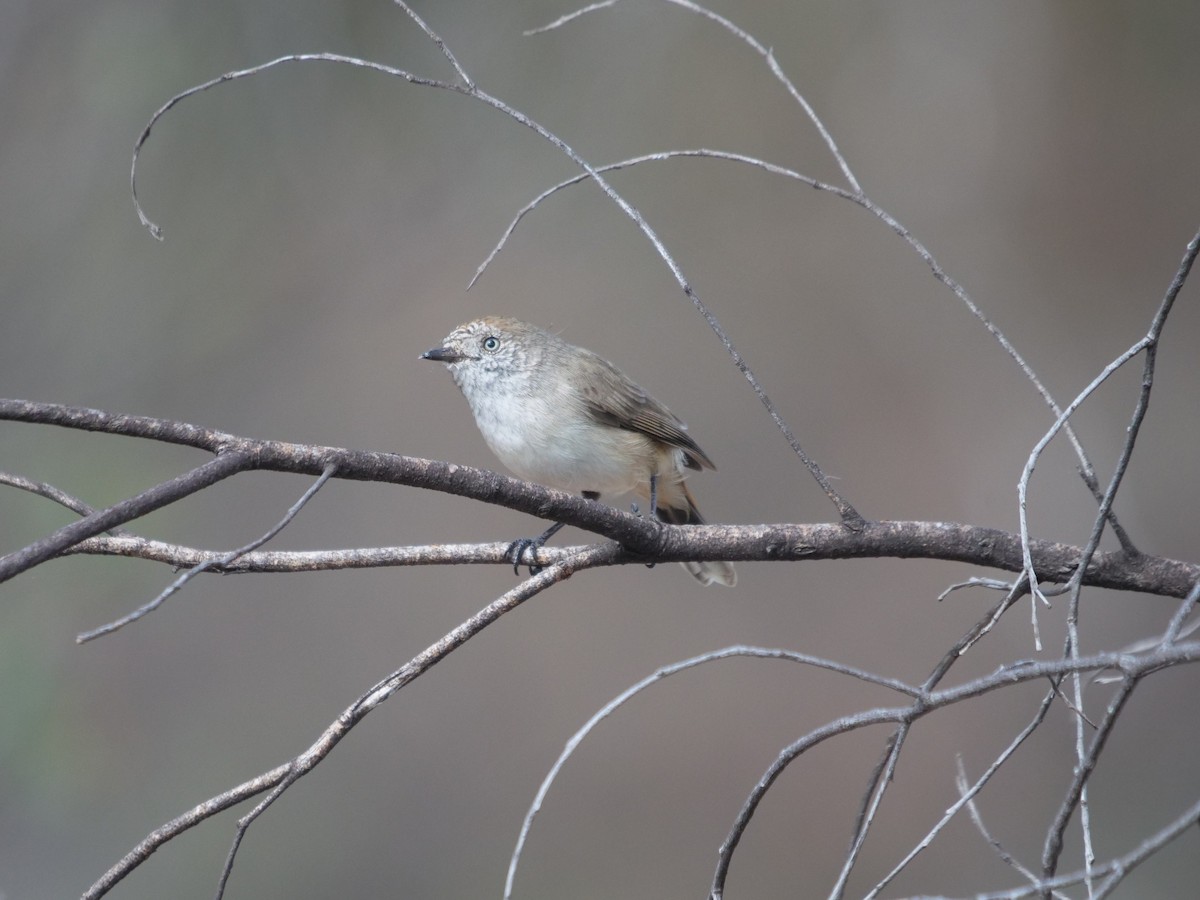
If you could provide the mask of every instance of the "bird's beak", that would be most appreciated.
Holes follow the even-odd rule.
[[[428,350],[422,354],[420,358],[433,361],[438,361],[446,363],[456,362],[466,358],[466,356],[458,351],[451,347],[439,347]]]

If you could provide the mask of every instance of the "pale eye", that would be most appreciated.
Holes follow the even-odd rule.
[[[501,344],[500,339],[493,335],[489,335],[482,340],[481,344],[484,350],[490,352],[494,352],[498,350]]]

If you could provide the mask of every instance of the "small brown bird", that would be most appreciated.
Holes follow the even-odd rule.
[[[518,477],[560,490],[578,492],[589,498],[632,491],[645,501],[661,521],[674,525],[704,524],[684,479],[686,469],[716,468],[710,459],[686,432],[686,425],[612,364],[591,351],[570,344],[548,331],[514,319],[494,316],[471,321],[451,331],[441,346],[427,351],[421,358],[444,362],[468,402],[486,442],[499,459]],[[684,566],[700,583],[734,586],[737,574],[729,562],[684,562]],[[561,527],[560,523],[535,540],[514,544],[516,557],[528,546],[539,546]]]

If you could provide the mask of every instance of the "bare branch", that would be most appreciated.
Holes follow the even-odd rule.
[[[441,37],[433,31],[423,19],[403,0],[393,0],[417,25],[422,31],[439,49],[451,64],[463,85],[470,90],[475,90],[475,84]]]
[[[117,537],[92,537],[65,550],[62,555],[83,554],[127,557],[162,563],[175,568],[189,568],[206,564],[206,571],[225,575],[257,573],[293,573],[407,566],[436,566],[474,564],[511,565],[511,541],[467,544],[433,544],[429,545],[301,551],[254,551],[246,553],[227,563],[221,562],[228,554],[153,540],[134,535],[124,535]],[[585,550],[585,545],[569,546],[544,546],[538,549],[538,561],[557,561]]]
[[[1018,352],[933,257],[895,218],[867,198],[829,132],[777,62],[772,50],[728,19],[690,0],[667,0],[718,25],[756,51],[820,132],[851,189],[834,187],[758,159],[713,151],[677,151],[595,168],[559,137],[508,104],[479,90],[444,41],[402,0],[393,0],[448,59],[458,81],[431,80],[400,69],[338,54],[296,54],[225,75],[179,94],[155,113],[136,143],[129,179],[137,216],[157,239],[162,231],[144,215],[135,190],[138,155],[158,119],[189,95],[290,62],[322,61],[348,64],[469,96],[531,129],[577,164],[584,173],[549,190],[520,212],[480,271],[494,258],[525,213],[565,185],[590,178],[633,221],[671,271],[684,294],[706,320],[798,456],[840,512],[841,526],[768,525],[673,528],[489,472],[408,457],[246,439],[162,420],[115,417],[96,411],[27,403],[13,418],[171,441],[218,454],[211,463],[105,510],[65,503],[85,518],[0,561],[0,581],[52,558],[73,553],[111,553],[183,564],[191,568],[157,598],[121,621],[137,619],[200,571],[286,571],[442,562],[500,562],[502,544],[357,549],[301,554],[256,552],[330,476],[398,484],[450,492],[577,525],[616,542],[545,552],[553,566],[513,589],[359,698],[303,755],[197,807],[174,822],[190,821],[155,844],[155,831],[122,861],[133,860],[98,896],[173,835],[244,798],[267,795],[238,823],[217,893],[221,896],[247,829],[293,784],[324,758],[357,721],[505,611],[571,573],[595,566],[652,561],[723,559],[789,560],[883,556],[953,559],[1020,572],[1003,599],[946,654],[920,689],[796,654],[787,657],[891,686],[914,699],[908,706],[844,717],[786,747],[750,796],[722,849],[712,895],[720,897],[731,855],[766,790],[783,769],[817,742],[871,724],[896,725],[871,779],[855,829],[854,840],[834,896],[840,896],[887,788],[912,725],[937,708],[1036,677],[1049,677],[1054,687],[1031,723],[969,792],[962,775],[961,802],[976,816],[973,798],[1060,697],[1075,715],[1076,773],[1046,837],[1040,880],[1009,859],[1031,882],[1019,894],[1043,893],[1081,881],[1101,896],[1111,892],[1127,871],[1197,820],[1199,805],[1130,855],[1094,866],[1086,795],[1090,777],[1127,698],[1143,677],[1161,668],[1200,660],[1200,644],[1184,642],[1183,624],[1200,596],[1200,565],[1140,555],[1114,514],[1115,499],[1149,403],[1157,346],[1169,310],[1200,246],[1198,233],[1147,335],[1063,411]],[[806,453],[715,316],[696,294],[663,243],[641,214],[605,181],[602,174],[630,164],[690,155],[739,161],[840,196],[870,211],[903,239],[986,327],[1037,389],[1057,419],[1021,477],[1021,535],[950,523],[868,522],[833,487]],[[137,517],[174,500],[239,471],[254,468],[322,476],[285,519],[256,542],[226,555],[166,544],[124,533],[100,534]],[[1038,579],[1070,593],[1067,638],[1061,659],[1009,667],[956,688],[934,690],[955,662],[1027,591],[1037,631],[1037,599],[1052,593]],[[1036,459],[1059,431],[1065,432],[1081,462],[1080,475],[1099,505],[1091,536],[1083,549],[1031,540],[1025,514],[1026,488]],[[1122,652],[1081,657],[1078,623],[1083,584],[1185,597],[1162,639]],[[1115,473],[1102,495],[1094,469],[1072,429],[1071,415],[1116,369],[1145,349],[1143,387]],[[1117,670],[1123,683],[1090,745],[1085,747],[1082,672]],[[727,655],[788,654],[751,648],[728,648],[659,671],[612,702],[571,739],[575,744],[630,696],[665,675]],[[1082,874],[1056,877],[1064,836],[1078,806],[1084,830],[1085,859]],[[569,742],[528,816],[509,872],[509,888],[529,825],[555,775],[574,747]],[[1121,542],[1121,553],[1102,554],[1097,549],[1106,524]],[[542,31],[617,2],[608,0],[566,15]],[[875,894],[921,850],[918,846],[876,889]],[[1072,697],[1059,691],[1063,677],[1072,678]],[[51,489],[34,491],[63,504]],[[0,401],[0,418],[16,403]]]
[[[291,762],[277,767],[199,804],[151,832],[113,866],[82,895],[82,900],[94,900],[107,894],[113,887],[171,839],[219,813],[276,785],[286,776],[291,767]]]
[[[96,510],[81,500],[67,493],[48,483],[42,482],[35,482],[12,473],[0,472],[0,484],[21,489],[53,501],[82,516],[92,515]],[[121,536],[127,533],[124,529],[114,527],[105,532],[114,536]]]
[[[332,464],[327,466],[318,479],[287,512],[284,517],[261,536],[243,547],[225,553],[210,562],[202,562],[182,574],[150,601],[116,620],[76,636],[76,643],[83,643],[112,632],[138,619],[157,608],[169,597],[180,589],[195,576],[210,568],[226,567],[242,556],[269,541],[287,526],[314,495],[334,474],[336,467]]]
[[[1104,866],[1097,868],[1093,874],[1108,873],[1104,882],[1097,886],[1095,893],[1096,900],[1109,896],[1126,876],[1136,867],[1166,846],[1185,831],[1193,828],[1200,823],[1200,802],[1197,802],[1174,821],[1147,838],[1132,851],[1121,858],[1112,860]]]
[[[781,751],[748,796],[719,851],[719,858],[710,893],[712,900],[721,900],[733,853],[763,798],[786,768],[807,751],[829,739],[873,725],[911,723],[938,709],[1036,678],[1061,678],[1073,672],[1115,668],[1128,680],[1135,681],[1153,672],[1173,665],[1200,661],[1200,643],[1174,644],[1170,649],[1160,648],[1142,656],[1113,653],[1098,654],[1087,657],[1030,662],[1024,665],[1004,667],[994,674],[970,681],[958,686],[928,693],[922,700],[905,707],[874,709],[839,718],[810,732]]]
[[[840,898],[844,893],[852,871],[899,763],[900,756],[913,724],[913,720],[900,723],[886,743],[883,755],[868,780],[868,787],[854,825],[853,837],[839,876],[830,894],[831,898]],[[922,706],[926,695],[938,685],[961,656],[990,630],[999,618],[1015,601],[1021,589],[1019,581],[990,613],[984,615],[942,656],[922,685],[922,693],[914,703],[914,708]]]
[[[925,850],[965,805],[969,805],[974,818],[973,800],[999,769],[1043,722],[1053,703],[1056,691],[1051,691],[1046,694],[1033,718],[992,763],[976,782],[968,788],[964,779],[960,786],[960,798],[898,864],[865,895],[864,900],[872,900],[912,862],[921,852]],[[961,776],[962,766],[960,757],[959,765]]]
[[[1010,591],[1013,587],[1013,583],[996,579],[981,577],[972,577],[961,582],[957,582],[950,585],[935,598],[940,602],[945,600],[951,593],[973,587],[982,587],[994,590]]]
[[[1133,869],[1170,844],[1173,840],[1200,823],[1200,800],[1158,832],[1148,838],[1127,854],[1109,860],[1092,868],[1090,874],[1096,877],[1105,877],[1105,881],[1098,885],[1094,895],[1097,899],[1108,896]],[[1009,890],[973,894],[970,900],[1016,900],[1075,885],[1084,882],[1089,873],[1081,871],[1048,879],[1040,879],[1033,884]],[[929,896],[923,900],[950,900],[942,896]]]
[[[986,842],[994,849],[1001,860],[1015,869],[1031,883],[1037,883],[1039,877],[1008,852],[1000,842],[991,835],[983,820],[974,798],[984,782],[983,778],[969,789],[965,770],[960,756],[957,760],[958,771],[956,779],[956,786],[960,792],[961,802],[965,802],[971,819]],[[1052,896],[1058,900],[1070,900],[1067,896],[1058,891],[1052,891]],[[1043,714],[1049,707],[1052,698],[1048,695],[1039,712]],[[1027,729],[1021,733],[1023,738],[1033,729]]]
[[[1085,559],[1098,547],[1108,512],[1112,508],[1147,411],[1154,378],[1158,343],[1170,312],[1179,293],[1185,283],[1200,249],[1200,232],[1196,233],[1186,247],[1182,259],[1145,336],[1106,367],[1072,402],[1059,416],[1054,425],[1038,443],[1027,461],[1019,486],[1021,529],[1023,539],[1029,533],[1025,502],[1029,478],[1043,449],[1083,401],[1118,368],[1142,350],[1146,352],[1141,389],[1115,470],[1100,505],[1100,509],[1085,551]],[[1027,566],[1026,572],[1036,594],[1037,577],[1034,569]]]
[[[854,195],[842,188],[822,182],[793,170],[747,155],[704,148],[673,150],[647,154],[596,167],[597,172],[604,173],[626,169],[645,163],[687,158],[705,158],[742,163],[801,182],[815,189],[829,192],[847,199],[855,199]],[[513,218],[497,243],[478,267],[468,286],[469,291],[503,249],[523,219],[553,195],[567,188],[588,180],[591,176],[585,172],[555,184],[524,205]]]
[[[220,453],[216,458],[186,473],[103,510],[91,514],[18,551],[0,557],[0,582],[56,556],[80,541],[101,533],[174,502],[252,466],[252,456],[239,452]]]
[[[548,24],[524,31],[524,36],[532,36],[549,32],[591,12],[617,5],[622,0],[601,0],[562,16]]]
[[[855,822],[851,843],[836,881],[829,895],[835,900],[843,897],[851,873],[856,862],[897,767],[903,747],[912,728],[912,722],[902,722],[885,743],[884,752],[868,780],[868,786]],[[917,704],[923,703],[923,698],[918,698]]]
[[[790,95],[803,110],[818,132],[843,173],[854,194],[862,194],[861,187],[830,133],[811,105],[801,94],[776,61],[772,52],[752,35],[739,27],[730,20],[709,9],[689,0],[665,0],[671,4],[680,7],[716,23],[749,46],[766,61],[772,73],[784,86]],[[525,36],[532,36],[555,30],[587,14],[616,5],[621,0],[604,0],[587,6],[565,15],[543,26],[525,31]]]
[[[94,900],[103,896],[165,843],[236,803],[269,791],[271,803],[285,789],[318,765],[355,726],[373,710],[506,613],[555,584],[584,569],[604,564],[614,547],[591,548],[571,558],[557,562],[508,591],[369,689],[337,717],[308,749],[287,762],[200,804],[152,832],[83,894],[81,900]],[[239,825],[221,881],[223,886],[245,829],[262,810],[255,810]]]
[[[535,817],[540,810],[551,786],[567,761],[595,727],[641,691],[670,676],[706,663],[736,657],[745,657],[786,660],[824,669],[913,696],[920,695],[918,689],[897,680],[886,678],[849,666],[789,650],[743,646],[733,646],[710,652],[660,668],[656,672],[628,688],[596,712],[581,729],[573,735],[543,781],[523,821],[516,846],[511,857],[504,892],[505,900],[511,897],[516,872]]]
[[[277,441],[256,440],[176,422],[49,404],[0,399],[0,420],[46,423],[72,428],[144,437],[221,453],[215,460],[185,475],[87,517],[22,550],[0,559],[0,582],[67,550],[113,525],[127,522],[236,472],[251,469],[319,476],[330,465],[336,466],[335,478],[403,485],[451,493],[576,526],[617,542],[624,549],[612,558],[613,564],[702,560],[763,561],[888,557],[942,559],[1019,572],[1025,564],[1020,536],[989,528],[946,522],[873,522],[854,532],[834,524],[815,524],[666,526],[600,503],[481,469],[400,455]],[[1084,584],[1185,598],[1200,576],[1200,566],[1188,562],[1118,552],[1095,554],[1081,579]],[[1081,550],[1062,544],[1034,541],[1030,545],[1036,571],[1046,582],[1065,582],[1078,575]],[[298,556],[247,556],[246,569],[295,566]],[[329,551],[324,560],[330,567],[362,564],[355,551]],[[110,538],[102,546],[135,550],[137,541]],[[438,551],[408,549],[406,565]],[[311,554],[304,558],[310,568],[323,562]]]
[[[1055,821],[1048,832],[1043,857],[1046,877],[1054,875],[1062,845],[1063,833],[1076,805],[1079,810],[1079,821],[1082,834],[1085,880],[1090,897],[1093,887],[1092,866],[1095,862],[1088,788],[1088,778],[1117,714],[1135,685],[1126,681],[1101,726],[1097,728],[1091,749],[1087,749],[1084,722],[1090,723],[1083,711],[1083,688],[1081,674],[1077,672],[1070,677],[1075,702],[1067,704],[1078,713],[1074,721],[1075,781]],[[1144,339],[1106,370],[1092,385],[1097,385],[1138,349],[1144,348],[1146,352],[1140,391],[1122,449],[1093,525],[1083,556],[1084,564],[1097,550],[1106,523],[1107,513],[1112,508],[1146,414],[1153,386],[1158,342],[1176,298],[1187,278],[1200,247],[1200,233],[1196,233],[1189,244]],[[1082,585],[1073,578],[1067,585],[1070,594],[1064,655],[1072,659],[1080,653],[1079,619]],[[1020,492],[1023,535],[1027,533],[1024,494],[1032,468],[1032,456],[1023,475]]]
[[[690,0],[666,0],[670,3],[698,14],[713,21],[755,50],[767,63],[773,75],[781,82],[815,127],[840,168],[854,194],[863,194],[858,181],[829,131],[807,100],[803,97],[775,59],[773,52],[762,44],[753,36],[722,16]]]
[[[1043,852],[1043,879],[1050,879],[1054,875],[1062,848],[1065,829],[1081,799],[1086,786],[1108,739],[1111,735],[1121,711],[1137,686],[1138,677],[1126,671],[1122,671],[1125,677],[1121,687],[1110,702],[1108,712],[1098,728],[1087,753],[1075,768],[1072,781],[1048,831]],[[1085,877],[1090,880],[1092,873],[1091,860],[1085,860]]]
[[[1187,636],[1195,630],[1199,622],[1184,630],[1184,623],[1200,599],[1200,582],[1198,580],[1175,614],[1162,638],[1162,643],[1169,644]]]
[[[130,176],[130,190],[138,219],[154,238],[161,241],[164,237],[161,227],[147,217],[138,198],[136,181],[139,156],[155,125],[166,113],[183,100],[222,84],[255,75],[280,65],[295,62],[331,62],[363,68],[404,79],[410,83],[439,88],[463,94],[472,94],[473,88],[440,80],[424,78],[399,68],[358,58],[329,53],[311,53],[307,54],[291,54],[241,70],[232,71],[190,88],[173,96],[151,116],[135,143],[132,158]]]

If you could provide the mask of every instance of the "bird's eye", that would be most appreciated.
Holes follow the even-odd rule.
[[[481,343],[483,349],[489,352],[494,352],[498,350],[501,344],[500,339],[493,335],[484,337]]]

